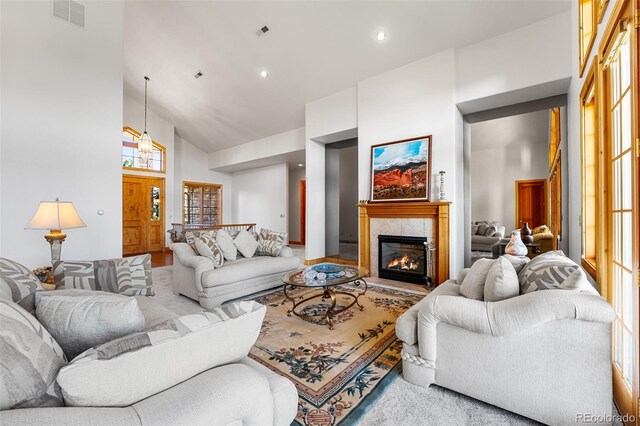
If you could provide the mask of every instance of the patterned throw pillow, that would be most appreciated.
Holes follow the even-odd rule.
[[[80,355],[58,373],[58,380],[67,406],[128,406],[177,384],[211,368],[244,359],[257,339],[266,310],[264,306],[251,301],[226,304],[214,309],[169,320],[142,332],[129,335],[92,348]],[[176,360],[188,360],[176,368]],[[145,379],[131,381],[131,376]]]
[[[99,290],[131,296],[151,296],[155,294],[152,287],[151,264],[151,255],[147,254],[120,259],[91,261],[60,261],[53,265],[54,278],[57,288],[63,286],[67,289]]]
[[[35,292],[44,290],[42,284],[34,274],[29,269],[18,263],[5,258],[0,258],[0,298],[4,298],[15,302],[32,314],[35,312]]]
[[[520,286],[520,294],[524,294],[540,290],[555,289],[574,290],[593,293],[595,290],[589,283],[585,275],[580,266],[565,256],[560,250],[545,253],[536,257],[525,265],[518,275]]]
[[[195,244],[196,239],[202,236],[208,236],[212,238],[215,238],[217,231],[215,230],[208,231],[185,231],[185,239],[186,243],[190,245],[197,254],[197,250]]]
[[[279,256],[285,244],[288,234],[286,233],[281,233],[262,228],[260,232],[258,241],[259,245],[256,254],[260,256],[271,256],[275,257]]]
[[[215,268],[219,268],[223,266],[224,262],[224,256],[222,251],[215,239],[208,235],[204,235],[196,238],[195,242],[196,252],[200,255],[211,259],[213,262]]]
[[[67,363],[64,353],[58,344],[47,331],[32,315],[15,303],[4,299],[0,299],[0,321],[2,328],[0,335],[0,346],[2,353],[0,360],[0,410],[18,408],[63,406],[60,389],[56,382],[58,371]]]

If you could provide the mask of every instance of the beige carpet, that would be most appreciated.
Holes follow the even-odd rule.
[[[383,390],[377,400],[369,405],[363,417],[353,424],[362,425],[392,426],[405,425],[531,425],[536,423],[530,420],[498,408],[433,385],[427,389],[415,386],[398,377]],[[181,315],[203,310],[198,303],[183,296],[174,295],[171,290],[172,276],[172,266],[153,269],[154,288],[156,293],[155,299],[159,303]]]

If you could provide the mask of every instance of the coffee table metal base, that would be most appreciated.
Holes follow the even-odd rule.
[[[287,317],[293,314],[306,321],[312,322],[318,315],[309,315],[295,310],[308,301],[320,298],[324,301],[330,298],[330,305],[324,315],[319,322],[328,324],[330,330],[334,329],[332,318],[336,315],[347,310],[356,304],[362,312],[365,308],[359,303],[358,299],[366,293],[368,287],[365,279],[357,279],[351,283],[356,287],[363,291],[355,294],[347,292],[334,290],[332,287],[326,287],[318,288],[323,292],[297,301],[289,294],[287,290],[292,291],[297,286],[285,284],[284,289],[284,295],[293,304],[292,308],[287,311]],[[346,296],[354,299],[349,305],[336,309],[337,296]]]

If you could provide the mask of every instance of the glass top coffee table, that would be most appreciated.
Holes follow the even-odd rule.
[[[285,296],[294,306],[287,312],[287,316],[295,315],[307,321],[317,320],[317,316],[303,313],[297,309],[307,302],[319,298],[323,301],[328,300],[326,313],[320,318],[320,323],[328,323],[329,329],[333,329],[333,323],[332,318],[336,315],[349,309],[354,305],[358,306],[362,312],[364,308],[358,301],[359,297],[364,295],[367,290],[367,284],[364,278],[369,272],[366,268],[328,263],[322,263],[291,272],[282,278]],[[289,293],[297,288],[319,289],[318,294],[298,300]],[[336,307],[337,296],[344,296],[352,300],[349,305]],[[356,291],[352,293],[335,289],[341,285],[353,285]]]

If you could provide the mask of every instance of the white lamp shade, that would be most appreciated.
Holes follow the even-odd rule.
[[[145,131],[140,137],[138,143],[138,150],[143,153],[151,153],[153,148],[153,143],[151,138],[147,132]]]
[[[84,221],[80,218],[75,209],[72,202],[59,201],[57,200],[50,202],[41,202],[35,215],[27,225],[26,229],[60,230],[65,229],[86,227]]]

